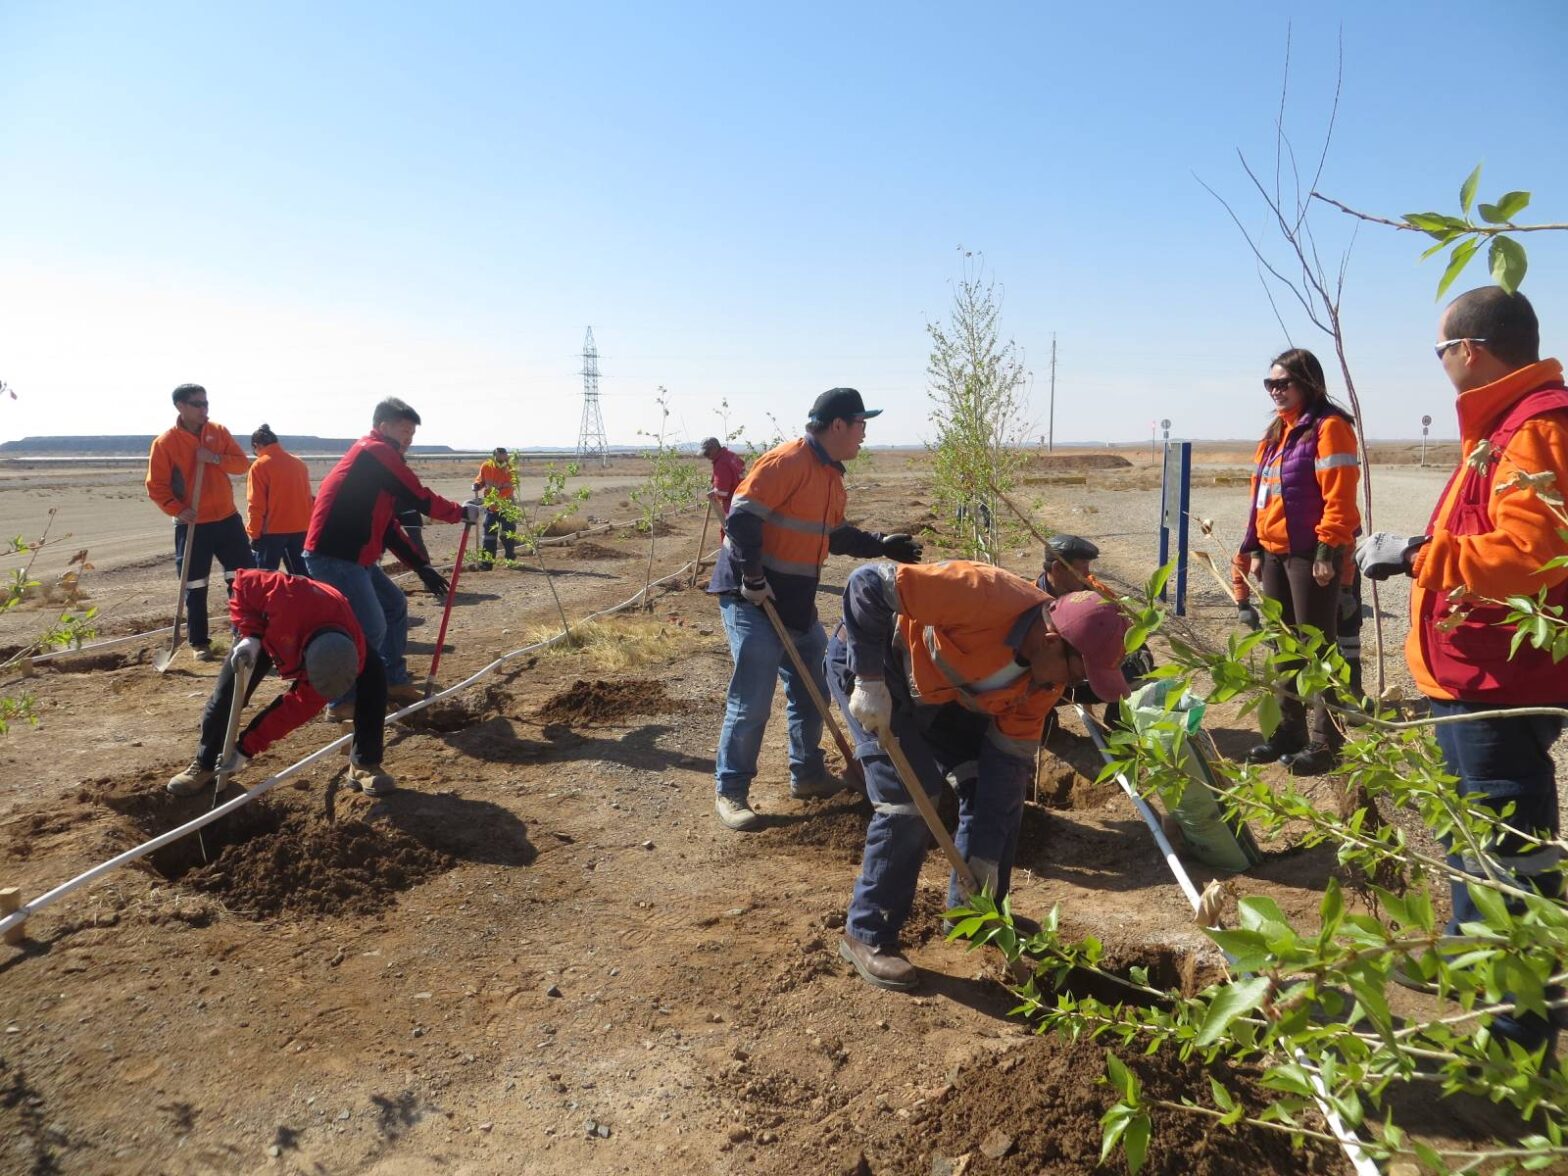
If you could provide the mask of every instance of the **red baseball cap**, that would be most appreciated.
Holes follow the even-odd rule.
[[[1113,602],[1093,591],[1077,591],[1065,595],[1043,606],[1054,628],[1083,659],[1089,684],[1102,700],[1109,702],[1127,697],[1131,691],[1121,667],[1126,657],[1125,635],[1132,623]]]

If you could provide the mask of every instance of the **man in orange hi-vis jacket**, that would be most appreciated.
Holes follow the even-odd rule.
[[[491,458],[483,462],[472,485],[473,492],[485,502],[483,550],[477,567],[486,571],[493,566],[497,557],[498,539],[504,550],[506,559],[511,562],[515,557],[516,534],[513,522],[506,519],[500,504],[509,503],[513,500],[515,491],[510,460],[506,448],[497,446],[494,450]]]
[[[258,569],[276,571],[281,566],[291,575],[308,575],[302,555],[314,500],[308,470],[303,461],[285,450],[268,424],[262,424],[250,437],[255,458],[247,475],[247,529]]]
[[[1437,718],[1459,719],[1434,728],[1449,773],[1458,778],[1458,791],[1475,805],[1510,813],[1503,824],[1534,834],[1534,843],[1503,830],[1478,854],[1450,849],[1449,865],[1472,874],[1495,876],[1553,898],[1562,897],[1559,800],[1551,748],[1563,729],[1560,715],[1524,713],[1568,703],[1568,664],[1520,639],[1504,605],[1485,603],[1544,592],[1547,608],[1568,606],[1568,542],[1547,495],[1568,491],[1568,396],[1561,361],[1540,358],[1539,322],[1527,297],[1492,286],[1469,291],[1450,303],[1440,321],[1436,354],[1456,393],[1461,461],[1436,505],[1426,534],[1413,537],[1377,532],[1358,543],[1357,560],[1364,575],[1379,580],[1399,573],[1413,577],[1407,659],[1415,682]],[[1534,1050],[1556,1039],[1548,1016],[1522,1012],[1496,1018],[1491,1032]],[[1483,916],[1464,882],[1452,881],[1450,935]],[[1561,999],[1561,987],[1547,986],[1546,1000]]]
[[[195,531],[185,601],[189,638],[195,659],[213,661],[207,615],[208,578],[214,556],[221,563],[229,587],[237,570],[255,565],[244,524],[237,509],[229,476],[246,473],[249,462],[227,429],[208,420],[208,397],[204,386],[184,383],[171,394],[178,414],[176,424],[155,439],[150,451],[145,484],[150,499],[175,522],[174,548],[176,575],[182,574],[188,532]],[[198,514],[191,508],[198,477],[201,489]]]
[[[803,438],[777,446],[760,457],[738,486],[727,521],[727,534],[707,592],[717,595],[734,664],[716,756],[716,815],[726,828],[743,831],[757,830],[763,823],[748,802],[777,679],[783,678],[787,700],[791,794],[796,799],[828,797],[844,786],[827,771],[820,745],[824,721],[763,608],[770,602],[820,692],[827,690],[822,674],[826,636],[817,615],[815,599],[821,570],[830,553],[918,562],[922,548],[910,535],[869,533],[845,522],[844,462],[858,455],[868,420],[882,410],[867,410],[858,390],[840,387],[821,394],[813,404]]]
[[[1129,687],[1121,669],[1129,620],[1113,602],[1090,590],[1054,597],[1019,576],[987,564],[954,560],[914,567],[875,562],[853,570],[846,583],[843,622],[829,646],[826,668],[831,689],[846,716],[874,812],[868,827],[861,871],[850,904],[839,954],[873,985],[894,989],[913,988],[917,973],[899,949],[899,934],[909,912],[929,840],[929,831],[879,740],[891,730],[927,794],[935,798],[949,781],[957,789],[960,815],[955,845],[982,886],[998,899],[1007,894],[1025,798],[1045,720],[1067,685],[1084,680],[1107,702],[1125,697]],[[949,906],[963,901],[956,877],[949,884]]]

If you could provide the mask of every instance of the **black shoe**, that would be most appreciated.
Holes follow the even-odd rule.
[[[1278,742],[1272,739],[1250,749],[1244,758],[1248,764],[1263,764],[1274,763],[1304,750],[1304,744],[1293,740],[1282,740]]]
[[[1339,755],[1336,751],[1322,744],[1311,744],[1305,749],[1299,752],[1282,756],[1280,761],[1293,776],[1319,776],[1331,771],[1338,765]]]

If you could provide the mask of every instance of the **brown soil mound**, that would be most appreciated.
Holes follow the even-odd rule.
[[[1077,1176],[1090,1171],[1127,1172],[1120,1150],[1101,1169],[1098,1163],[1102,1136],[1099,1120],[1114,1099],[1109,1087],[1096,1083],[1105,1070],[1103,1044],[1041,1036],[1015,1049],[974,1059],[957,1068],[952,1081],[904,1118],[878,1116],[848,1134],[831,1125],[823,1132],[816,1161],[803,1166],[812,1171],[865,1172],[881,1176],[963,1170],[969,1176],[1028,1173],[1032,1176]],[[1343,1157],[1329,1145],[1308,1141],[1297,1151],[1284,1133],[1240,1127],[1217,1128],[1212,1118],[1190,1113],[1156,1110],[1145,1172],[1160,1176],[1230,1176],[1235,1173],[1326,1173],[1343,1171]],[[1170,1051],[1146,1058],[1126,1049],[1122,1059],[1141,1078],[1146,1099],[1209,1101],[1207,1077],[1211,1073],[1254,1111],[1264,1106],[1254,1079],[1221,1066],[1206,1067],[1196,1058],[1183,1063]]]
[[[581,723],[608,722],[632,716],[669,710],[672,704],[662,682],[642,680],[592,681],[578,680],[567,690],[552,697],[537,712],[538,718],[547,723]]]
[[[847,802],[835,800],[832,807],[814,810],[799,818],[763,831],[760,840],[786,852],[801,846],[823,849],[836,858],[857,864],[861,859],[865,843],[866,830],[871,814],[870,804],[860,797],[854,796]]]
[[[572,558],[582,560],[594,560],[623,559],[630,558],[626,552],[614,548],[606,547],[588,540],[583,540],[573,545],[568,549]]]
[[[202,830],[165,846],[144,859],[157,874],[218,898],[231,910],[252,918],[292,915],[368,914],[388,908],[398,893],[452,867],[454,860],[393,827],[356,820],[333,822],[308,815],[270,797],[259,798]],[[211,807],[211,792],[178,799],[158,788],[123,791],[102,780],[81,799],[95,799],[130,819],[134,834],[154,836],[193,818]]]
[[[220,897],[231,909],[253,918],[293,915],[372,914],[393,905],[396,895],[452,867],[453,860],[394,828],[357,821],[322,823],[292,812],[283,817],[275,832],[226,845],[210,864],[188,872],[182,880],[193,888]]]
[[[1072,471],[1131,468],[1132,464],[1126,457],[1116,454],[1091,453],[1036,454],[1030,458],[1029,464],[1032,470],[1045,473]]]

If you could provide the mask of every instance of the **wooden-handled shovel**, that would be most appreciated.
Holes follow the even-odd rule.
[[[190,507],[193,516],[187,526],[179,587],[170,646],[156,657],[153,664],[156,671],[161,674],[167,671],[171,664],[181,641],[186,592],[192,561],[203,479],[202,464],[198,456]]]
[[[808,693],[830,732],[845,762],[853,784],[860,793],[864,794],[866,789],[863,772],[846,737],[834,718],[827,702],[816,685],[816,681],[806,666],[792,638],[782,622],[771,599],[765,599],[762,606],[787,654],[805,685]]]

